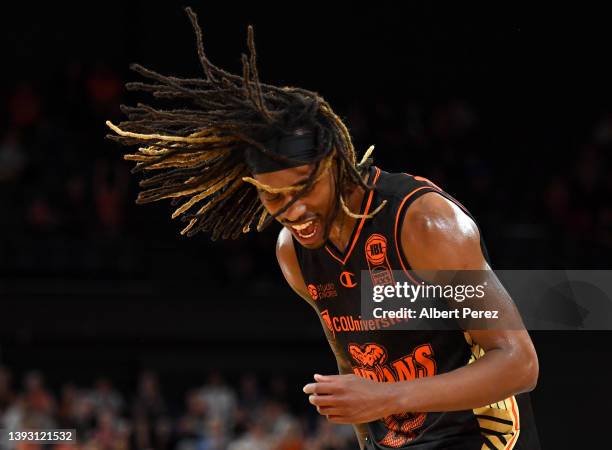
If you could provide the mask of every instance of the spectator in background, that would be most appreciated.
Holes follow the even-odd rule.
[[[138,379],[137,394],[133,401],[132,408],[133,415],[137,417],[143,417],[153,422],[155,422],[166,414],[166,404],[160,391],[158,378],[156,374],[150,371],[143,371]]]
[[[133,419],[132,428],[133,434],[131,444],[131,448],[140,449],[145,449],[152,448],[152,437],[153,433],[149,421],[143,416],[134,416]]]
[[[259,389],[257,377],[253,374],[245,374],[240,379],[236,411],[234,415],[234,434],[239,435],[245,432],[250,415],[259,410],[263,401],[263,397]]]
[[[284,432],[278,435],[276,441],[277,441],[274,448],[276,450],[301,450],[305,449],[305,443],[302,429],[299,423],[293,420],[289,425],[284,431]]]
[[[270,396],[277,401],[283,403],[288,401],[288,391],[287,382],[284,376],[276,375],[271,379],[270,384]]]
[[[165,403],[160,393],[157,378],[153,372],[145,371],[140,375],[137,395],[134,400],[131,418],[119,416],[116,398],[122,396],[113,387],[113,383],[107,377],[99,377],[94,384],[94,390],[85,389],[70,383],[63,383],[58,407],[54,407],[53,397],[46,389],[40,372],[29,372],[24,378],[24,393],[15,397],[10,388],[10,370],[0,366],[0,394],[0,398],[7,399],[4,415],[0,416],[0,427],[14,430],[52,428],[76,429],[77,443],[69,446],[55,445],[51,450],[152,450],[348,450],[356,447],[352,427],[331,425],[322,419],[311,433],[318,437],[308,439],[304,432],[307,428],[288,411],[287,402],[279,400],[280,380],[271,384],[277,395],[265,394],[258,389],[256,375],[250,374],[241,377],[241,400],[245,413],[244,431],[232,438],[226,425],[218,414],[210,414],[202,395],[202,388],[189,390],[185,398],[186,412],[175,422],[167,413]],[[212,385],[228,391],[236,398],[233,388],[213,375]],[[32,412],[46,412],[47,424],[34,416]]]
[[[137,449],[143,449],[152,447],[162,450],[168,448],[172,445],[172,425],[167,415],[166,404],[160,391],[158,378],[155,373],[148,371],[144,371],[140,375],[137,386],[137,393],[132,404],[132,412],[134,432],[134,447]]]
[[[16,396],[12,389],[12,375],[9,369],[2,366],[0,366],[0,418],[5,413],[8,408],[15,400]]]
[[[97,425],[92,434],[91,441],[99,450],[128,450],[128,431],[124,424],[116,417],[112,409],[102,409],[97,416]]]
[[[143,417],[133,417],[132,426],[131,444],[130,447],[135,450],[153,449],[158,450],[167,450],[176,448],[174,444],[173,427],[172,421],[167,418],[158,420],[157,422],[151,422]]]
[[[295,423],[295,419],[291,416],[287,410],[286,404],[280,402],[274,399],[270,399],[265,404],[263,408],[258,412],[258,415],[261,419],[266,431],[277,440],[287,435],[288,430],[290,430]]]
[[[79,399],[79,392],[77,387],[71,383],[67,383],[62,386],[60,399],[57,412],[58,427],[68,429],[77,428],[76,417],[76,406]]]
[[[322,418],[318,418],[317,427],[317,431],[314,438],[309,440],[306,447],[307,450],[351,450],[358,447],[352,428],[346,425],[336,426]]]
[[[252,411],[257,409],[261,405],[262,399],[262,395],[259,389],[259,383],[257,378],[254,374],[250,373],[242,376],[240,380],[238,395],[238,404],[240,408]]]
[[[169,417],[165,417],[158,420],[155,425],[155,443],[154,448],[158,450],[166,450],[171,448],[175,448],[173,440],[173,421]]]
[[[53,417],[55,410],[55,402],[53,397],[45,387],[43,377],[41,373],[37,371],[31,371],[24,376],[24,406],[25,408],[22,423],[22,428],[41,429],[55,428],[55,421]]]
[[[3,414],[0,419],[0,427],[11,430],[20,430],[23,425],[23,421],[25,413],[25,402],[23,396],[17,396],[13,402],[8,406]]]
[[[228,447],[228,450],[269,450],[274,448],[273,443],[269,436],[266,433],[264,424],[259,420],[253,420],[248,426],[247,432],[239,438],[231,442]]]
[[[207,422],[209,418],[208,414],[207,405],[205,401],[197,390],[190,390],[186,395],[186,400],[187,412],[179,419],[177,432],[179,441],[177,446],[178,450],[199,450],[204,445],[208,426]]]
[[[199,449],[197,450],[227,450],[228,441],[227,430],[225,429],[225,425],[220,419],[210,419],[207,424],[207,431]]]
[[[110,379],[103,377],[95,381],[95,388],[91,395],[92,402],[97,412],[107,408],[116,414],[120,414],[122,411],[124,402],[122,397],[119,392],[114,389]]]
[[[78,437],[83,438],[88,438],[95,424],[95,410],[94,405],[88,393],[81,390],[78,390],[73,406],[72,418]]]
[[[225,382],[221,374],[215,371],[211,373],[208,379],[208,383],[199,390],[199,395],[208,407],[208,411],[211,416],[218,419],[223,423],[226,430],[232,429],[237,404],[234,392]]]

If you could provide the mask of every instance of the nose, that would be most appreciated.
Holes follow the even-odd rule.
[[[306,206],[298,198],[282,215],[284,220],[291,222],[295,222],[305,215],[306,211]]]

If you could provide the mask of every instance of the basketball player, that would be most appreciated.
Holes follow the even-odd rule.
[[[259,81],[252,27],[248,29],[249,56],[243,55],[243,75],[234,75],[212,64],[204,53],[201,30],[191,9],[187,10],[197,36],[199,58],[205,75],[202,80],[165,76],[137,65],[132,68],[153,82],[128,84],[127,88],[146,91],[179,104],[175,109],[164,110],[146,105],[122,108],[130,119],[117,125],[108,122],[114,140],[140,148],[124,157],[137,162],[134,172],[157,172],[142,181],[138,204],[171,198],[176,209],[171,217],[181,217],[187,224],[181,233],[191,236],[201,231],[212,232],[212,238],[236,238],[256,225],[259,232],[275,219],[283,225],[275,248],[280,267],[289,285],[315,309],[337,360],[340,374],[314,375],[314,381],[303,388],[311,404],[332,422],[354,424],[362,449],[539,449],[528,399],[524,393],[533,389],[538,377],[538,358],[526,330],[483,329],[411,331],[387,330],[385,321],[361,321],[359,275],[362,270],[390,275],[394,269],[405,275],[400,281],[414,281],[410,274],[430,270],[484,270],[494,284],[479,228],[464,206],[427,179],[403,173],[389,173],[373,165],[370,148],[358,162],[347,127],[319,94],[303,89],[268,85]]]

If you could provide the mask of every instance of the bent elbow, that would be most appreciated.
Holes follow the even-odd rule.
[[[520,392],[529,392],[535,389],[538,381],[539,375],[539,364],[537,355],[534,350],[533,352],[530,352],[529,356],[522,361],[521,366],[521,375],[522,373],[521,381]]]

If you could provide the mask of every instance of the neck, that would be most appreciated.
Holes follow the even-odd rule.
[[[337,215],[330,228],[330,232],[328,238],[338,250],[345,251],[349,243],[353,230],[360,219],[358,219],[348,216],[341,206],[339,206],[339,210]],[[360,212],[360,207],[362,203],[365,191],[362,187],[358,186],[347,195],[343,197],[346,205],[350,211],[356,213]]]

